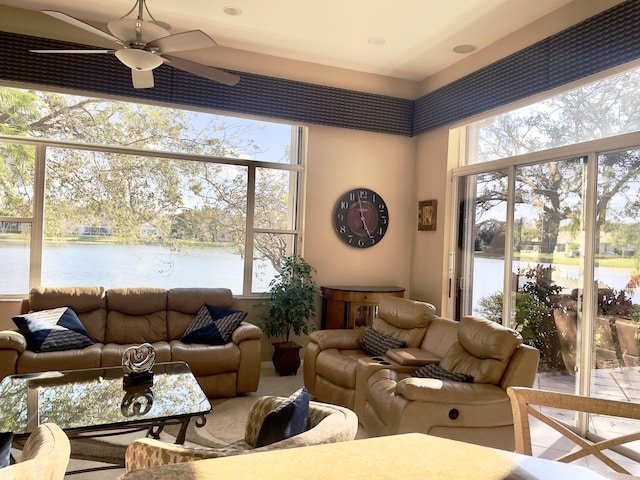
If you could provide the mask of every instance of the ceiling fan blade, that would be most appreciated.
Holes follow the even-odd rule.
[[[240,77],[238,75],[232,74],[223,70],[172,56],[165,55],[163,58],[167,59],[170,65],[180,70],[230,86],[234,86],[240,81]]]
[[[150,88],[154,88],[154,78],[152,70],[142,71],[131,69],[133,87],[137,89]]]
[[[200,49],[205,48],[216,47],[217,45],[215,41],[205,33],[199,30],[194,30],[175,34],[165,37],[156,39],[148,44],[148,48],[157,48],[161,54],[174,52]]]
[[[114,53],[116,50],[97,49],[75,50],[43,50],[31,49],[30,52],[37,53],[42,53],[49,54],[47,53],[64,54],[87,54],[102,53],[100,54],[109,53]]]
[[[119,39],[89,24],[68,15],[64,13],[59,11],[49,10],[42,10],[41,12],[72,25],[76,27],[80,28],[93,34],[100,36],[105,39],[115,42],[119,44],[124,45],[124,43]]]

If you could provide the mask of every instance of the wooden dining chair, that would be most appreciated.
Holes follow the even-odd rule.
[[[566,463],[591,455],[599,459],[615,471],[621,473],[630,474],[627,470],[603,452],[607,449],[640,439],[640,428],[637,432],[595,442],[591,442],[579,435],[568,426],[546,414],[542,413],[538,407],[551,407],[565,410],[640,420],[640,404],[540,390],[522,387],[508,387],[507,392],[511,401],[512,412],[514,417],[515,449],[517,453],[532,455],[531,433],[529,420],[530,416],[534,417],[563,435],[581,448],[556,458],[554,460]]]

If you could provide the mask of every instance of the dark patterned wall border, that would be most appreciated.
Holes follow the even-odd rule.
[[[240,72],[241,82],[232,88],[163,65],[154,71],[155,85],[153,89],[132,89],[129,70],[110,54],[80,55],[71,54],[55,55],[30,53],[28,49],[69,49],[86,47],[58,41],[4,32],[0,32],[0,79],[54,87],[59,87],[114,96],[136,98],[233,112],[267,116],[298,122],[311,123],[388,133],[407,136],[411,135],[412,100],[317,85]]]
[[[416,135],[543,92],[602,71],[640,58],[640,0],[629,0],[618,5],[466,76],[416,100],[413,121],[414,126],[412,134]]]
[[[468,75],[420,98],[415,101],[240,72],[242,81],[234,87],[225,86],[164,66],[155,69],[156,87],[148,90],[136,90],[131,87],[129,71],[112,55],[44,55],[29,53],[30,48],[54,49],[78,47],[68,43],[0,31],[0,79],[123,97],[135,98],[277,118],[294,122],[319,124],[407,136],[414,136],[551,89],[635,59],[640,58],[640,0],[629,0],[610,9]]]

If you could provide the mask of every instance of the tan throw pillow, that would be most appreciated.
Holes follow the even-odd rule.
[[[438,365],[449,372],[466,374],[473,376],[475,383],[498,384],[514,351],[522,342],[522,338],[519,333],[490,320],[478,317],[467,316],[462,319],[458,329],[458,341],[446,353]]]

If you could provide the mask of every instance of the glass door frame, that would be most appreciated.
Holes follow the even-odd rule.
[[[504,274],[504,298],[511,297],[515,294],[511,280],[513,249],[514,204],[515,194],[515,167],[545,162],[560,161],[570,158],[583,157],[587,159],[584,199],[583,198],[585,239],[583,273],[583,298],[593,299],[582,304],[578,332],[577,352],[576,393],[582,395],[589,395],[591,391],[593,320],[596,307],[595,288],[595,255],[596,247],[595,214],[597,190],[597,160],[599,155],[620,151],[640,148],[640,132],[636,132],[533,153],[499,160],[454,168],[448,194],[450,205],[459,205],[460,199],[459,182],[459,178],[500,170],[508,170],[507,218],[505,244],[505,251]],[[447,274],[451,283],[455,285],[468,283],[470,280],[455,278],[456,272],[455,265],[459,262],[467,266],[465,273],[469,273],[470,260],[473,253],[468,250],[459,252],[458,243],[459,226],[464,225],[457,220],[452,223],[452,228],[449,234],[449,262]],[[457,288],[451,291],[443,305],[443,315],[455,319]],[[513,301],[503,303],[503,318],[508,326],[512,317]],[[466,306],[470,305],[471,300],[462,298],[461,304]],[[462,213],[458,207],[452,212],[454,218]],[[471,312],[462,310],[461,316]],[[584,427],[580,421],[580,429]],[[467,258],[457,258],[461,255]]]

